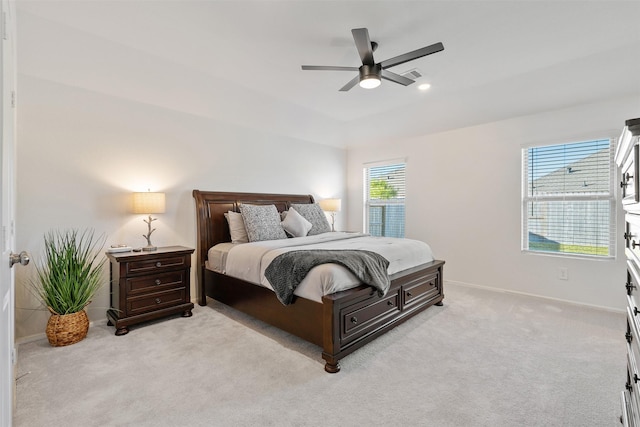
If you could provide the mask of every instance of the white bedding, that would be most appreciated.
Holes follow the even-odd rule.
[[[389,261],[388,274],[392,274],[433,260],[432,251],[426,243],[417,240],[382,237],[375,237],[359,233],[331,232],[312,236],[238,244],[220,243],[209,250],[207,268],[256,284],[273,289],[264,275],[266,268],[275,257],[285,252],[306,249],[333,249],[352,250],[356,249],[373,251],[383,256]],[[348,270],[339,264],[323,264],[312,269],[296,290],[295,294],[301,297],[320,302],[322,296],[358,286],[361,282]]]

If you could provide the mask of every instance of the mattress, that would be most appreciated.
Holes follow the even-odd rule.
[[[312,236],[240,244],[228,243],[217,244],[208,251],[207,268],[230,276],[271,289],[271,285],[264,275],[265,270],[273,259],[283,253],[294,250],[318,249],[333,250],[366,250],[375,252],[386,258],[390,262],[387,271],[390,275],[434,260],[431,248],[425,243],[417,240],[385,237],[376,237],[360,233],[330,232]],[[324,264],[313,268],[297,288],[294,294],[321,303],[322,296],[359,286],[361,282],[346,268],[337,264]]]

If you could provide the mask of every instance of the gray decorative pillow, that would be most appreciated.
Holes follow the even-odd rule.
[[[247,233],[249,242],[282,239],[286,239],[287,235],[281,225],[280,216],[275,205],[258,205],[242,204],[239,206]]]
[[[324,212],[318,204],[292,204],[291,206],[307,220],[313,225],[307,235],[315,235],[332,231]]]
[[[306,236],[309,231],[312,227],[312,224],[301,215],[294,209],[290,208],[287,214],[282,222],[282,226],[287,233],[294,237],[302,237]]]

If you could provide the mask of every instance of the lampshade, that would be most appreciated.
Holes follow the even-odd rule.
[[[341,199],[335,198],[331,198],[333,199],[327,199],[321,200],[320,199],[319,204],[322,209],[323,210],[327,212],[339,212],[341,209]]]
[[[133,195],[133,201],[132,212],[138,214],[146,214],[165,213],[165,193],[155,192],[135,192]]]

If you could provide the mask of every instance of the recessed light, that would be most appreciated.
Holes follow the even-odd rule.
[[[431,86],[431,85],[427,83],[423,83],[418,86],[418,89],[422,91],[428,90]]]

